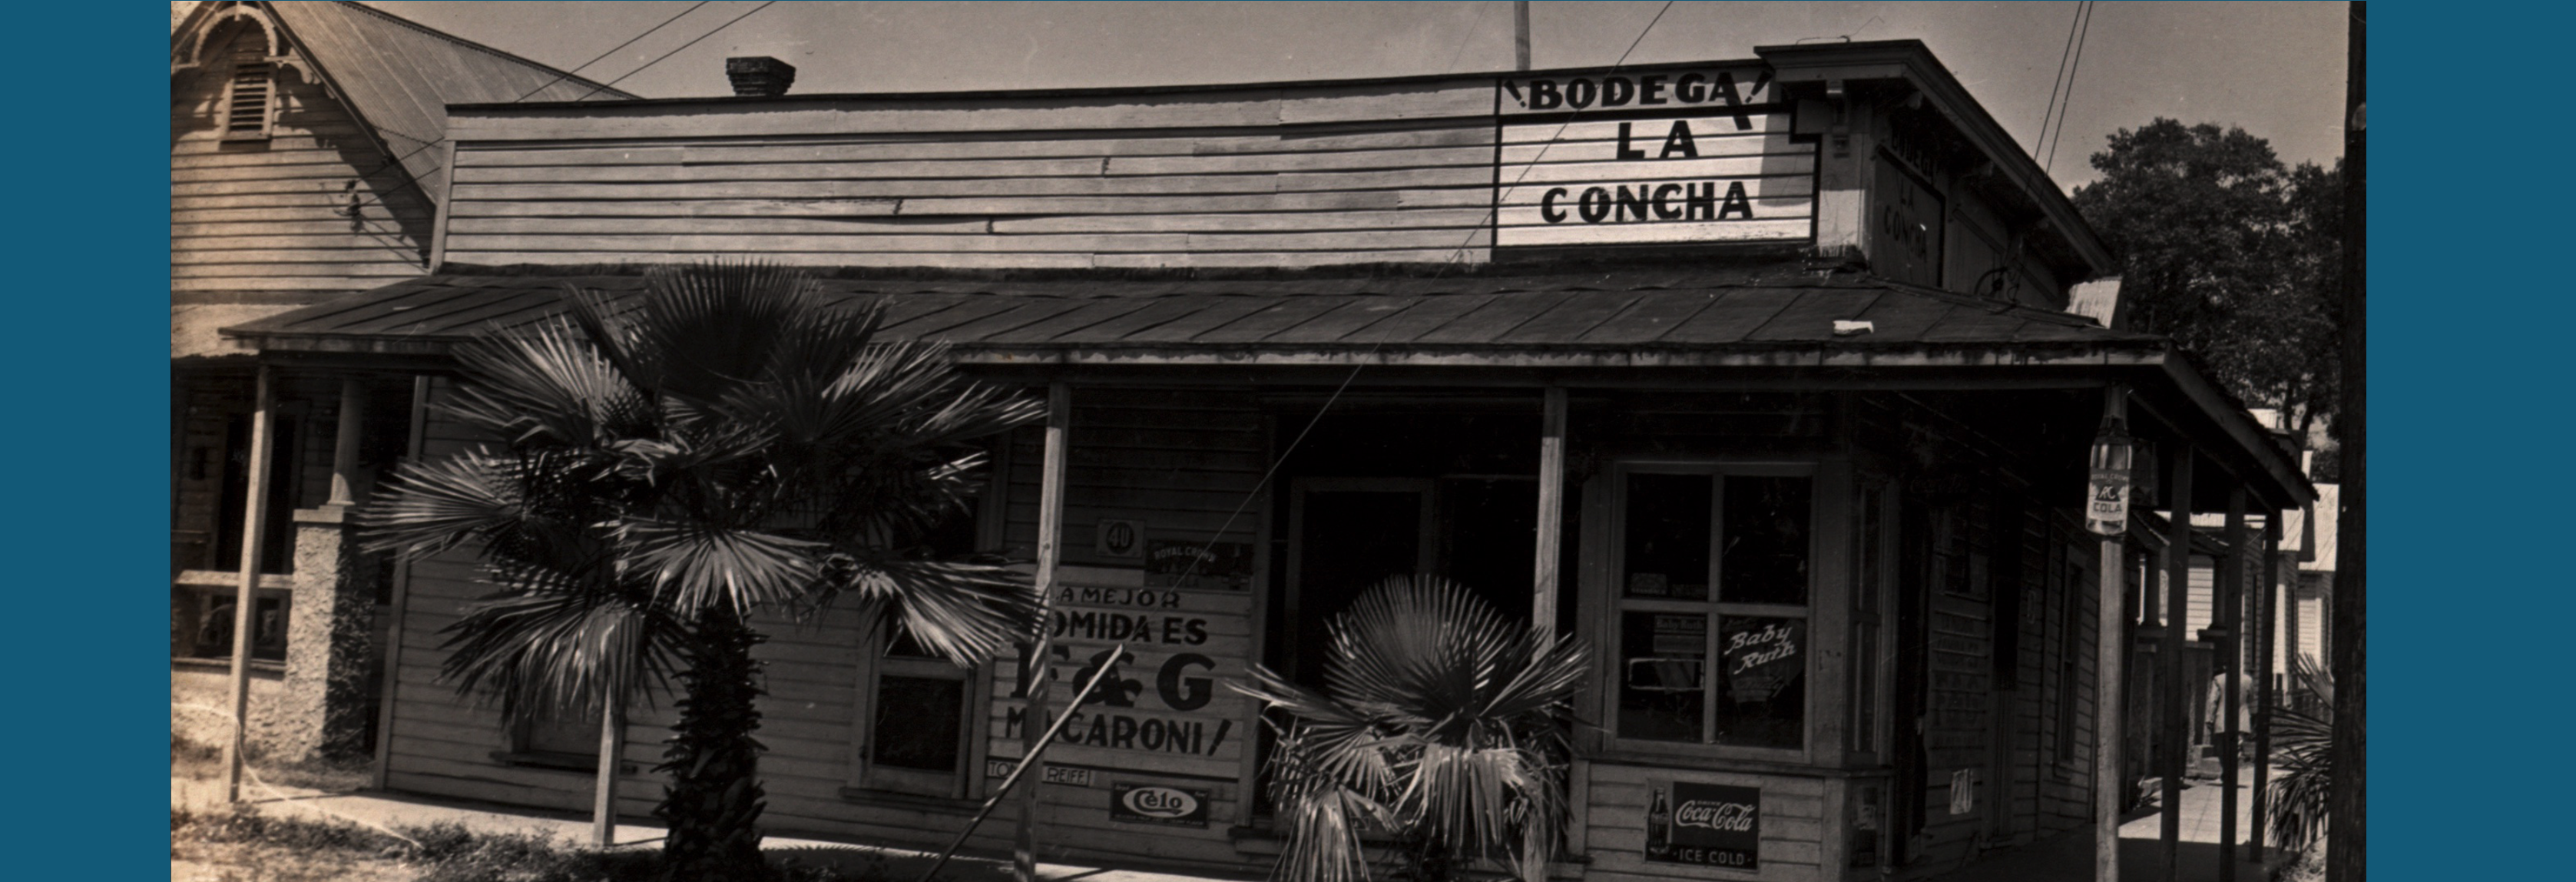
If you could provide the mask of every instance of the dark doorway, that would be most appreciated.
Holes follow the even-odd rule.
[[[268,502],[261,546],[260,572],[265,573],[290,573],[294,535],[293,512],[298,502],[294,494],[297,461],[294,456],[297,423],[293,417],[281,414],[272,417],[270,461],[268,467]],[[226,424],[223,483],[219,500],[215,567],[238,573],[241,567],[242,545],[248,496],[253,414],[231,415]]]
[[[1431,503],[1431,483],[1423,480],[1375,478],[1312,478],[1295,481],[1292,488],[1289,581],[1270,644],[1271,664],[1303,685],[1322,686],[1324,650],[1329,641],[1328,623],[1365,590],[1391,576],[1407,576],[1434,568],[1427,528],[1435,521]]]

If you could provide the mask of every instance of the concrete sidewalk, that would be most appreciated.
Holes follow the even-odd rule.
[[[2168,877],[2160,840],[2161,814],[2153,811],[2126,817],[2120,828],[2120,871],[2122,882],[2215,882],[2219,879],[2222,788],[2217,781],[2203,781],[2180,792],[2180,831],[2176,873]],[[1932,878],[1931,882],[2089,882],[2092,877],[2094,842],[2090,826],[2060,834]],[[2269,878],[2263,856],[2243,844],[2252,831],[2251,783],[2237,788],[2238,882],[2263,882]]]
[[[376,792],[332,793],[297,787],[254,787],[246,782],[250,805],[260,812],[276,816],[347,822],[384,830],[452,822],[483,834],[531,834],[573,844],[587,844],[591,829],[589,817]],[[936,854],[907,849],[770,835],[763,837],[763,850],[774,857],[791,859],[804,866],[829,865],[852,870],[879,868],[891,882],[911,882],[928,869]],[[1259,879],[1266,865],[1236,877],[1177,874],[1041,862],[1038,877],[1056,882],[1207,882],[1218,879]],[[1002,882],[1012,878],[1008,861],[960,854],[941,870],[940,878],[952,882]],[[223,805],[221,780],[172,778],[172,809],[213,810]],[[667,830],[648,824],[620,823],[616,829],[615,848],[655,847]]]

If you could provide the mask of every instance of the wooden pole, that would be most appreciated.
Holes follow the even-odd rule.
[[[1035,584],[1044,610],[1051,610],[1054,584],[1062,550],[1064,501],[1067,464],[1067,435],[1070,417],[1070,392],[1067,383],[1050,383],[1044,439]],[[1022,725],[1023,761],[1034,758],[1044,748],[1049,711],[1047,696],[1051,676],[1049,631],[1042,616],[1027,669],[1023,674],[1027,695]],[[1037,882],[1035,844],[1040,787],[1030,786],[1022,790],[1015,833],[1013,870],[1016,882]]]
[[[2189,738],[2183,663],[2187,639],[2188,584],[2193,532],[2191,517],[2195,452],[2188,444],[2177,442],[2173,450],[2169,535],[2166,553],[2165,598],[2167,605],[2166,635],[2160,650],[2162,692],[2160,730],[2161,811],[2160,840],[2164,879],[2179,882],[2180,803],[2183,786],[2186,745]]]
[[[2329,753],[2331,765],[2325,865],[2327,882],[2364,882],[2366,870],[2366,545],[2365,418],[2366,344],[2365,3],[2353,2],[2348,21],[2348,88],[2344,159],[2342,260],[2341,397],[2333,425],[2340,443],[2340,511],[2319,513],[2320,517],[2336,517],[2338,540],[2330,598],[2328,651],[2335,696]]]
[[[336,422],[334,452],[329,495],[326,505],[339,506],[354,506],[354,473],[357,467],[364,401],[362,384],[355,378],[346,378],[341,381],[339,392],[339,405]]]
[[[2253,822],[2248,841],[2259,858],[2264,850],[2269,788],[2271,715],[2278,697],[2273,685],[2278,638],[2276,634],[2279,584],[2278,575],[2281,563],[2278,547],[2283,525],[2283,511],[2267,511],[2263,540],[2260,589],[2251,620],[2257,623],[2255,715],[2252,722],[2255,737],[2252,806]]]
[[[1532,70],[1530,26],[1530,5],[1528,0],[1515,0],[1514,5],[1516,66],[1514,70],[1525,71]]]
[[[380,656],[379,703],[371,787],[381,790],[388,786],[392,734],[398,689],[398,678],[411,570],[411,561],[397,560],[392,570],[390,591],[391,613],[387,643]],[[424,443],[427,405],[431,384],[429,375],[416,375],[413,384],[404,462],[417,462],[421,456]]]
[[[1560,574],[1565,471],[1564,454],[1567,401],[1565,388],[1552,386],[1544,391],[1542,431],[1537,496],[1537,511],[1532,626],[1552,635],[1556,632]]]
[[[247,736],[248,676],[256,600],[267,511],[274,410],[273,368],[264,364],[256,368],[255,405],[248,457],[246,513],[235,602],[230,673],[231,736],[225,745],[225,790],[227,802],[240,802]]]
[[[2222,678],[2221,734],[2218,741],[2221,769],[2221,826],[2219,882],[2235,882],[2238,850],[2237,789],[2241,783],[2238,748],[2240,730],[2242,618],[2240,612],[2247,538],[2246,513],[2249,497],[2241,484],[2230,488],[2225,534],[2226,555],[2217,568],[2212,597],[2212,616],[2221,622],[2220,647],[2215,655]]]
[[[2101,535],[2097,555],[2097,653],[2094,792],[2095,852],[2093,879],[2097,882],[2116,882],[2119,878],[2119,832],[2122,803],[2125,793],[2122,750],[2125,730],[2125,664],[2129,650],[2124,535]],[[2126,389],[2115,385],[2105,392],[2105,419],[2125,419]]]
[[[595,846],[605,848],[615,844],[616,813],[615,800],[620,762],[624,743],[623,691],[613,686],[603,694],[599,748],[595,786],[592,838]]]

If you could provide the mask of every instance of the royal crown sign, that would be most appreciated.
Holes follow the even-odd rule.
[[[1789,112],[1765,70],[1697,69],[1505,78],[1497,83],[1500,149],[1495,189],[1496,247],[1771,242],[1797,242],[1812,239],[1816,145],[1792,141]]]

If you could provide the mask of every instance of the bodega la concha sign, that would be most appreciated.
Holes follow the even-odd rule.
[[[1804,241],[1812,235],[1816,145],[1792,142],[1789,114],[1767,72],[1755,67],[1542,75],[1502,79],[1497,83],[1501,148],[1495,189],[1496,247]]]

